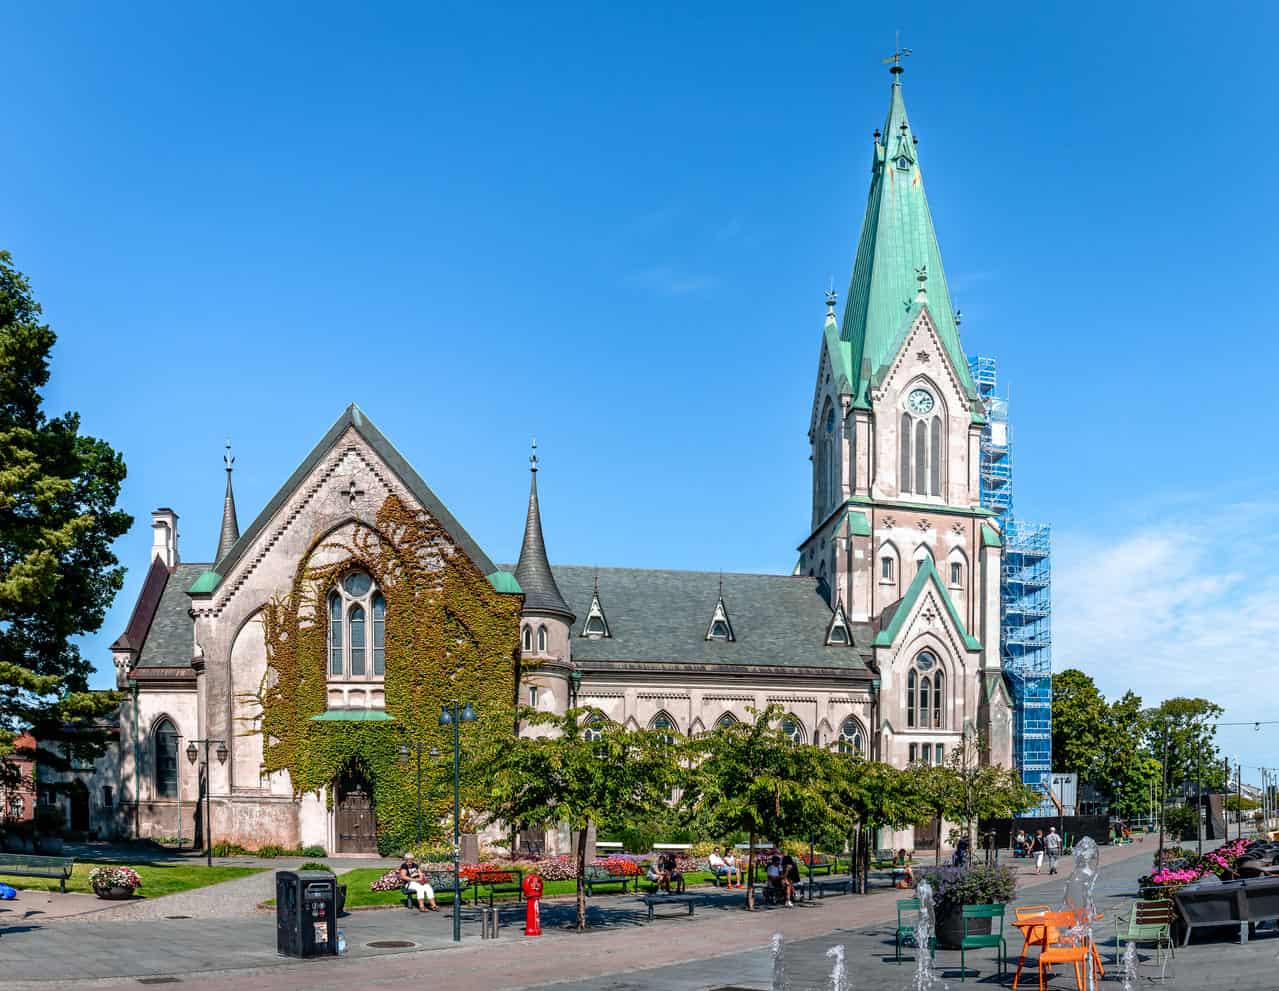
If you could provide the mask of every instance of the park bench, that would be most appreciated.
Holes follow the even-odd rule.
[[[620,873],[616,874],[610,871],[606,866],[595,864],[586,866],[586,872],[583,879],[587,897],[593,896],[593,887],[602,885],[621,884],[621,893],[626,894],[628,884],[632,878]],[[638,883],[638,876],[634,880]]]
[[[852,894],[852,877],[847,876],[833,876],[820,879],[804,880],[800,886],[805,900],[811,901],[815,891],[818,898],[823,898],[828,889],[835,894]]]
[[[691,917],[694,913],[694,904],[696,897],[689,894],[650,894],[644,896],[643,900],[647,908],[647,918],[651,923],[655,918],[655,909],[658,905],[677,904],[687,904],[687,915]]]
[[[438,898],[440,894],[453,891],[454,875],[452,871],[437,870],[424,872],[424,880],[430,884]],[[416,908],[416,901],[414,897],[405,887],[402,891],[405,899],[406,907]],[[471,882],[464,876],[459,878],[460,890],[464,892]]]
[[[46,878],[59,880],[61,894],[66,892],[66,882],[71,876],[75,862],[73,858],[56,857],[7,853],[0,853],[0,875]]]
[[[493,907],[495,896],[515,893],[517,901],[522,901],[523,870],[515,868],[480,868],[473,872],[472,877],[475,888],[474,904],[478,905],[481,897],[479,889],[481,885],[486,886],[489,906]]]
[[[836,859],[824,854],[816,854],[811,857],[804,855],[801,859],[801,871],[806,873],[810,870],[812,874],[822,873],[829,875],[833,873],[837,865]]]

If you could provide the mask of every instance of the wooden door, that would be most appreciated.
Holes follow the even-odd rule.
[[[923,823],[917,824],[914,828],[914,844],[916,850],[936,850],[938,843],[938,836],[937,819],[930,818]]]
[[[365,781],[354,781],[341,791],[336,809],[337,843],[338,853],[377,853],[377,843],[373,803]]]

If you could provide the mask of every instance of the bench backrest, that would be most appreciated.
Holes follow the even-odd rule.
[[[74,858],[70,858],[8,853],[0,853],[0,866],[58,869],[69,873],[74,864]]]

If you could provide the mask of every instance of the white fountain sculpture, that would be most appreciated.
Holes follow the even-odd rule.
[[[1094,944],[1093,919],[1098,914],[1095,898],[1095,890],[1099,875],[1099,852],[1096,842],[1089,837],[1084,837],[1075,844],[1073,852],[1075,867],[1067,881],[1063,908],[1073,914],[1076,921],[1069,931],[1069,936],[1076,945],[1082,944],[1089,948],[1089,958],[1086,964],[1087,980],[1087,991],[1096,991],[1096,978],[1095,967],[1091,956]]]
[[[833,959],[829,983],[829,991],[849,991],[849,987],[845,956],[845,944],[837,944],[827,949],[826,956]]]
[[[778,932],[771,937],[771,947],[773,958],[772,978],[771,991],[787,991],[784,938],[782,933]]]

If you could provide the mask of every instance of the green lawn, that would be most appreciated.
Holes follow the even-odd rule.
[[[133,866],[142,881],[142,887],[136,890],[135,897],[156,897],[193,889],[261,872],[265,868],[233,866],[216,866],[211,868],[201,865],[175,864],[145,864]],[[58,881],[42,878],[16,877],[0,874],[0,881],[20,889],[56,892],[60,890]],[[76,862],[72,875],[66,882],[67,891],[92,893],[88,878],[91,870],[98,865],[92,862]]]
[[[346,907],[351,908],[366,906],[403,904],[403,895],[401,891],[371,892],[369,886],[385,872],[383,868],[358,868],[339,875],[338,882],[347,885]],[[544,895],[550,897],[574,894],[576,890],[576,880],[560,880],[544,882]],[[686,876],[686,885],[691,886],[709,882],[711,875],[707,872],[695,872]],[[450,889],[436,891],[437,904],[451,904],[453,895]],[[600,894],[620,892],[620,886],[600,887]],[[473,889],[467,889],[463,891],[464,901],[473,901],[475,893]],[[513,894],[500,894],[498,899],[514,899]],[[481,886],[480,893],[482,898],[486,896],[488,890],[487,886]]]

